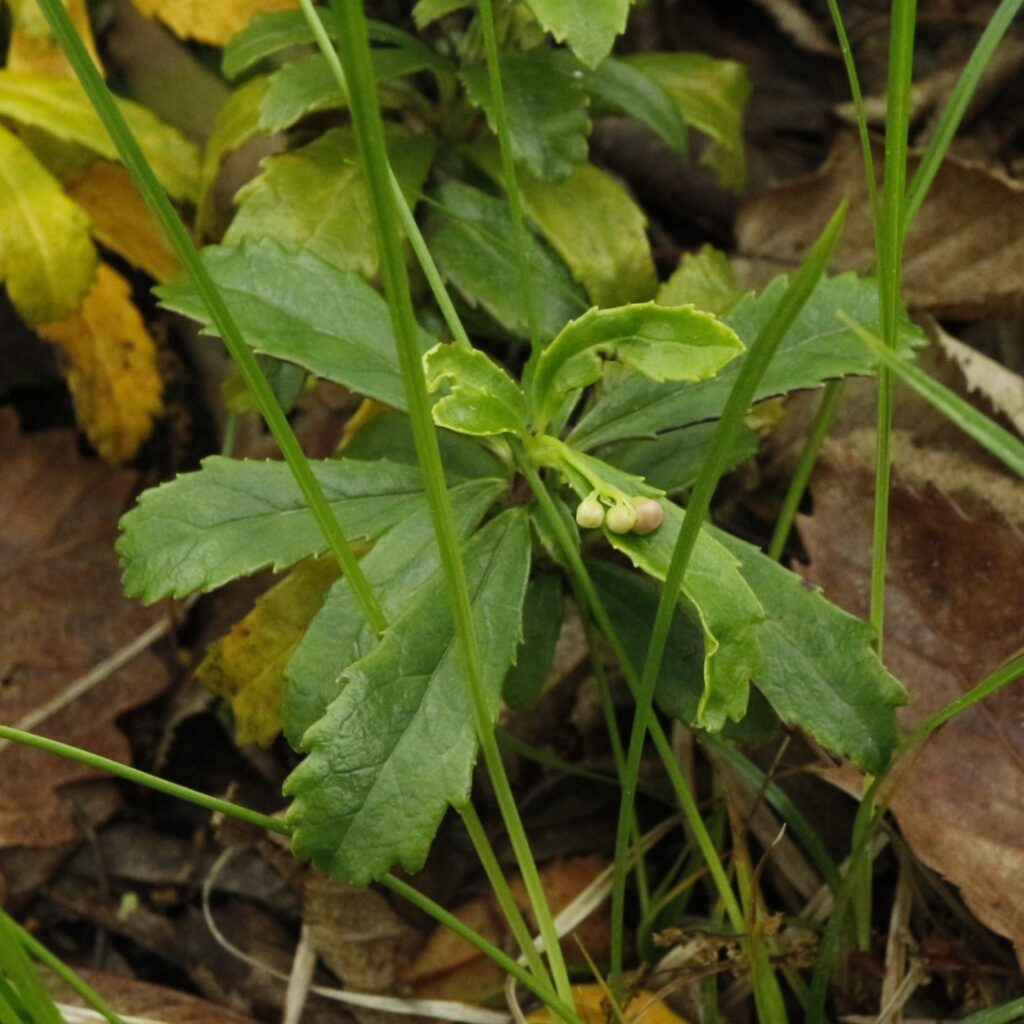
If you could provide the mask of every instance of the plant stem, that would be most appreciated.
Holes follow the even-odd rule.
[[[508,924],[534,976],[543,983],[550,985],[551,979],[528,926],[516,901],[482,823],[472,804],[468,803],[460,812],[464,825]]]
[[[200,295],[210,317],[253,396],[328,544],[348,580],[367,618],[379,634],[387,625],[387,620],[336,517],[331,508],[284,413],[181,220],[154,173],[110,92],[82,43],[61,0],[39,0],[42,11],[144,199],[156,217]]]
[[[212,812],[223,814],[262,829],[286,836],[290,835],[290,830],[284,821],[164,779],[133,767],[74,746],[11,727],[0,725],[0,738],[34,748],[72,760],[102,772],[112,774],[129,782],[139,784],[172,797],[194,804]]]
[[[511,137],[500,70],[500,57],[497,43],[493,13],[492,0],[477,0],[481,27],[483,35],[496,134],[498,139],[504,182],[513,229],[513,236],[526,304],[526,314],[532,352],[531,361],[540,354],[540,336],[532,277],[527,255],[527,239],[525,222],[511,142]]]
[[[572,1005],[572,991],[552,916],[505,770],[494,732],[484,688],[462,555],[457,537],[417,341],[418,332],[390,183],[391,177],[368,42],[365,17],[360,0],[330,0],[339,28],[338,50],[347,83],[354,126],[365,168],[381,255],[381,268],[397,341],[399,360],[414,439],[453,611],[457,641],[474,712],[475,728],[493,788],[541,934],[558,994],[565,1003]]]
[[[845,387],[845,380],[835,380],[827,383],[797,466],[785,495],[767,552],[769,558],[778,561],[783,555],[795,518],[826,437],[839,407]]]
[[[686,570],[716,488],[758,384],[781,341],[815,287],[842,232],[847,208],[845,200],[830,220],[802,267],[795,275],[778,306],[748,350],[728,398],[708,453],[692,492],[667,571],[637,692],[635,714],[629,743],[615,847],[616,882],[613,888],[611,968],[613,979],[622,971],[622,940],[625,892],[624,859],[628,845],[630,814],[634,800],[644,744],[652,716],[654,690]]]

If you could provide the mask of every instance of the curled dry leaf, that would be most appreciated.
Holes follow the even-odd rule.
[[[885,650],[887,665],[907,687],[912,701],[899,714],[906,731],[983,679],[1024,647],[1021,597],[1024,593],[1024,534],[999,513],[979,502],[970,518],[948,495],[933,486],[914,491],[897,478],[891,502]],[[1024,706],[1024,692],[1018,682],[950,722],[930,739],[908,765],[897,772],[891,806],[908,843],[922,861],[960,887],[966,903],[985,925],[1012,940],[1024,961]],[[804,574],[824,588],[827,596],[855,614],[866,615],[870,574],[873,474],[869,462],[851,444],[831,444],[812,481],[815,514],[802,520],[799,528],[811,560]],[[1017,484],[1020,502],[1024,506],[1024,485]]]
[[[1024,185],[982,167],[947,157],[908,236],[904,269],[904,297],[910,308],[938,315],[969,318],[991,315],[1020,315],[1024,310]],[[867,272],[876,261],[867,190],[859,143],[852,133],[841,134],[823,166],[814,173],[787,181],[745,204],[738,218],[737,237],[741,254],[755,261],[754,276],[766,276],[798,266],[844,195],[850,199],[850,209],[845,231],[831,268]],[[882,167],[882,147],[875,145],[875,167]],[[910,158],[907,178],[913,175],[918,160]]]
[[[0,410],[0,459],[4,468],[4,485],[0,495],[0,641],[0,721],[12,725],[62,692],[71,682],[140,634],[162,614],[161,609],[145,609],[123,597],[113,545],[118,521],[135,487],[134,475],[80,457],[74,432],[61,430],[23,436],[11,410]],[[75,840],[76,830],[69,805],[71,784],[102,777],[95,769],[12,744],[0,750],[0,847],[49,847]],[[79,700],[48,718],[35,731],[121,761],[130,761],[129,743],[114,724],[116,717],[151,700],[166,687],[169,678],[161,659],[147,651],[107,678]]]
[[[218,0],[212,3],[208,0],[132,0],[140,12],[163,22],[179,36],[216,46],[222,46],[243,29],[258,15],[299,8],[297,0]]]
[[[38,325],[37,334],[59,347],[78,422],[97,451],[109,462],[118,463],[132,459],[152,432],[155,418],[161,414],[163,385],[156,363],[156,346],[133,302],[129,282],[110,267],[101,263],[92,287],[78,311],[62,319]]]

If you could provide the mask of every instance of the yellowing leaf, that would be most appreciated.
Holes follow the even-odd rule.
[[[25,71],[17,71],[0,68],[0,116],[44,131],[58,139],[83,146],[110,160],[118,160],[118,151],[78,82]],[[172,196],[180,200],[195,200],[199,178],[199,157],[197,147],[176,129],[163,122],[144,106],[119,98],[118,105],[158,178]]]
[[[178,36],[221,47],[250,23],[251,19],[262,14],[299,8],[298,0],[133,0],[134,4],[144,15],[157,18],[170,27]]]
[[[19,139],[0,125],[0,282],[6,282],[11,302],[25,321],[34,324],[68,315],[76,309],[92,282],[96,261],[96,252],[89,236],[89,222],[86,214],[66,197],[58,180],[50,174]]]
[[[57,77],[74,78],[74,72],[52,34],[38,6],[37,0],[12,0],[13,23],[5,65],[9,70],[34,72]],[[77,31],[97,67],[101,67],[89,21],[86,0],[68,0],[68,12]]]
[[[102,244],[148,274],[158,282],[164,283],[177,276],[180,266],[178,259],[142,198],[129,173],[122,165],[100,160],[92,164],[84,175],[66,186],[66,192],[86,213],[91,220],[93,237]]]
[[[106,264],[100,264],[94,285],[76,314],[37,326],[37,333],[60,349],[79,424],[102,457],[113,464],[131,459],[152,431],[153,420],[162,410],[162,382],[156,367],[156,347],[132,301],[129,283]]]
[[[686,1020],[675,1013],[652,992],[640,989],[636,991],[622,1008],[622,1016],[627,1024],[687,1024]],[[606,1024],[611,1019],[616,1019],[615,1015],[610,1016],[605,1006],[607,987],[594,983],[574,986],[572,990],[576,1009],[584,1024]],[[528,1024],[547,1024],[555,1019],[548,1009],[542,1008],[529,1013],[526,1018]]]
[[[303,562],[257,600],[252,611],[232,627],[227,635],[210,646],[196,673],[199,683],[214,693],[229,700],[234,711],[237,743],[269,745],[280,731],[285,667],[313,617],[321,607],[327,590],[338,577],[337,565],[333,558],[326,556]]]

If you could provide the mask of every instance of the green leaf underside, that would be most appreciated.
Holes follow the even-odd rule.
[[[515,234],[506,203],[479,190],[460,183],[449,183],[437,190],[436,204],[428,210],[424,223],[424,235],[442,273],[472,307],[480,307],[508,330],[525,338],[529,333],[526,296],[515,253]],[[538,326],[543,338],[551,338],[572,318],[587,308],[588,303],[564,264],[534,234],[527,234],[527,255]]]
[[[642,666],[649,646],[652,626],[658,605],[660,588],[650,579],[620,566],[605,562],[590,562],[588,568],[633,666]],[[669,633],[666,649],[657,681],[656,698],[664,711],[683,722],[692,722],[695,718],[703,687],[704,642],[700,626],[678,608]]]
[[[591,164],[582,164],[574,169],[566,180],[559,182],[544,181],[523,171],[516,176],[525,212],[565,262],[576,280],[585,287],[593,304],[605,307],[645,301],[652,297],[657,286],[657,277],[646,229],[646,217],[625,188],[615,178]],[[468,155],[497,182],[503,180],[496,146],[486,143],[466,147]]]
[[[96,268],[97,254],[90,237],[90,222],[84,212],[66,196],[61,184],[18,138],[0,125],[0,283],[5,283],[12,303],[26,323],[36,324],[64,317],[76,310],[92,284]]]
[[[432,839],[448,806],[463,806],[469,798],[476,743],[471,706],[447,602],[437,596],[445,591],[427,583],[409,609],[390,627],[375,650],[347,670],[341,693],[303,739],[309,756],[286,781],[285,792],[294,799],[288,813],[295,853],[337,878],[362,886],[388,872],[396,862],[412,873],[422,868]],[[497,716],[501,685],[519,642],[522,606],[530,565],[530,539],[526,513],[510,509],[484,527],[465,547],[466,574],[473,602],[473,618],[483,659],[483,679],[492,719]]]
[[[738,62],[717,59],[700,52],[635,53],[623,60],[646,75],[661,87],[674,104],[687,125],[704,133],[713,141],[702,154],[701,162],[710,168],[724,187],[741,192],[746,180],[746,158],[743,136],[743,117],[751,92],[751,84],[745,67]]]
[[[165,597],[208,591],[230,580],[269,567],[278,572],[307,556],[323,552],[327,544],[288,467],[281,462],[236,460],[215,456],[204,459],[201,469],[144,492],[137,506],[122,518],[117,550],[121,560],[125,592],[149,603]],[[312,468],[349,540],[371,540],[411,514],[428,515],[420,474],[415,467],[347,460],[311,461]]]
[[[75,80],[30,72],[0,69],[0,117],[43,130],[59,139],[80,145],[110,160],[120,160],[119,153],[79,83]],[[197,147],[176,129],[162,122],[149,109],[128,100],[118,99],[117,103],[158,179],[174,200],[194,201],[198,195],[199,177],[199,153]]]
[[[610,53],[616,37],[625,30],[631,0],[526,0],[540,24],[558,41],[567,43],[576,55],[586,64],[593,67]]]
[[[592,309],[567,325],[545,350],[538,362],[533,381],[533,401],[541,422],[547,421],[567,394],[576,389],[594,383],[599,377],[602,369],[597,351],[616,356],[621,363],[656,381],[697,381],[710,378],[743,351],[743,345],[733,330],[711,315],[689,307],[668,308],[651,302],[605,310]]]
[[[270,239],[244,241],[241,246],[210,246],[201,251],[203,260],[249,345],[257,352],[300,365],[313,374],[402,410],[406,404],[388,307],[384,299],[356,273],[342,271],[307,251],[287,249]],[[189,279],[184,277],[155,290],[164,307],[203,322],[208,332],[213,333],[205,305]],[[419,340],[424,352],[434,343],[424,331]]]
[[[385,459],[402,464],[419,465],[409,417],[404,413],[389,410],[361,427],[344,452],[346,458],[364,460]],[[489,448],[469,436],[442,429],[437,432],[443,464],[448,475],[456,478],[507,477],[511,470]]]
[[[529,581],[523,608],[523,638],[516,652],[516,659],[504,682],[503,697],[510,708],[518,710],[532,705],[541,694],[552,666],[563,621],[562,583],[559,577],[549,574],[539,574]]]
[[[631,439],[606,446],[599,450],[600,457],[623,471],[643,478],[651,485],[669,493],[675,493],[690,488],[695,482],[710,449],[712,438],[717,426],[717,422],[705,422],[660,434],[651,439]],[[728,472],[756,454],[759,446],[758,434],[742,424],[725,468]]]
[[[740,562],[740,572],[764,607],[767,617],[756,632],[762,661],[754,682],[784,721],[807,732],[833,753],[848,757],[873,774],[884,770],[898,741],[895,708],[908,700],[901,684],[885,670],[872,648],[873,632],[870,626],[827,601],[821,592],[750,545],[717,529],[711,532]]]
[[[755,394],[755,401],[797,389],[818,387],[827,380],[848,375],[871,373],[878,362],[851,330],[836,315],[840,310],[873,330],[879,323],[878,293],[874,282],[851,273],[823,280],[815,290],[780,345]],[[626,377],[599,397],[584,414],[570,436],[574,447],[589,449],[618,440],[641,437],[719,417],[742,364],[742,356],[711,380],[693,384],[659,384],[638,375]],[[754,340],[784,294],[789,281],[784,275],[772,281],[759,295],[747,295],[722,319],[748,344]],[[922,339],[921,332],[906,319],[900,326],[900,351],[908,354]]]
[[[536,177],[556,181],[564,180],[575,167],[587,160],[590,123],[586,113],[587,99],[577,80],[564,74],[551,51],[542,49],[524,53],[505,53],[501,59],[501,76],[509,125],[510,141],[514,156]],[[460,73],[470,101],[485,112],[492,131],[497,131],[487,66],[479,64],[465,66]]]
[[[593,69],[582,68],[567,54],[559,53],[566,72],[576,75],[582,87],[591,96],[591,114],[596,117],[606,112],[623,114],[644,123],[665,141],[675,151],[685,154],[687,147],[687,135],[686,126],[677,108],[660,86],[649,76],[619,59],[608,57]]]
[[[693,725],[718,732],[728,719],[739,720],[746,711],[751,680],[757,676],[761,658],[757,632],[766,615],[762,605],[741,575],[738,559],[705,529],[699,535],[681,589],[695,611],[705,637],[703,688]],[[665,520],[659,529],[648,536],[605,534],[612,545],[627,556],[633,564],[658,580],[664,581],[684,515],[683,509],[662,498]]]
[[[340,269],[354,271],[370,279],[377,275],[379,258],[368,189],[352,127],[333,128],[308,145],[287,154],[269,157],[263,163],[263,172],[236,193],[237,214],[223,239],[226,245],[235,245],[247,238],[271,237],[282,244],[306,250]],[[388,125],[390,163],[409,204],[414,209],[438,145],[432,134],[414,134],[398,125]]]
[[[438,425],[460,433],[482,436],[510,433],[520,435],[526,432],[527,406],[525,396],[508,374],[484,353],[467,345],[452,343],[437,345],[424,356],[424,364],[428,388],[431,393],[443,392],[432,408],[433,419]]]
[[[340,693],[340,675],[353,663],[371,652],[377,642],[376,633],[366,619],[347,579],[342,578],[333,584],[318,614],[314,617],[285,669],[286,687],[282,711],[283,732],[297,750],[307,729],[322,717],[327,707]],[[360,564],[389,621],[400,615],[423,583],[435,576],[441,565],[431,519],[416,509],[383,534]],[[467,537],[508,484],[503,480],[485,479],[465,482],[450,489],[455,526],[461,539]]]

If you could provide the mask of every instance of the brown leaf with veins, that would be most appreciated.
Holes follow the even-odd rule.
[[[885,662],[910,692],[911,702],[898,713],[905,731],[967,690],[1024,648],[1024,535],[996,511],[977,502],[971,517],[935,486],[913,491],[896,477],[892,494],[888,561]],[[918,858],[961,888],[966,904],[987,927],[1011,939],[1024,962],[1024,689],[1018,681],[939,730],[900,773],[890,804],[905,837]],[[803,574],[824,588],[829,598],[856,615],[868,614],[874,471],[853,444],[830,445],[811,482],[815,513],[800,520],[800,531],[811,560]],[[1024,506],[1024,485],[1017,485]]]
[[[904,265],[904,298],[910,308],[943,316],[970,318],[992,315],[1016,316],[1024,312],[1024,185],[981,167],[947,156],[908,237]],[[812,174],[789,180],[748,202],[740,212],[736,229],[740,254],[754,261],[753,276],[764,278],[799,265],[841,200],[848,196],[851,205],[845,231],[830,267],[867,273],[876,261],[866,182],[859,144],[853,133],[840,134],[824,165]],[[874,150],[876,169],[881,168],[883,156],[880,144]],[[913,176],[918,160],[909,159],[908,180]]]
[[[62,692],[72,682],[141,633],[164,613],[158,608],[145,609],[123,597],[113,544],[119,519],[135,489],[135,475],[80,456],[74,431],[58,430],[22,435],[13,411],[0,408],[0,458],[4,468],[4,485],[0,493],[0,700],[0,721],[11,725]],[[49,847],[75,840],[77,832],[71,813],[72,784],[103,777],[98,771],[42,752],[11,744],[0,750],[0,847]],[[145,652],[41,724],[36,732],[121,761],[130,761],[129,744],[114,724],[116,717],[153,699],[168,685],[168,672],[154,653]]]

